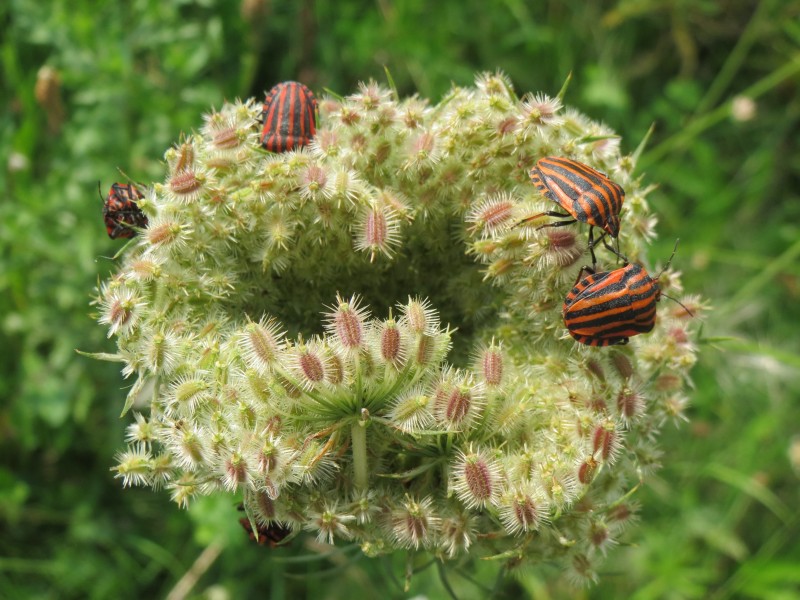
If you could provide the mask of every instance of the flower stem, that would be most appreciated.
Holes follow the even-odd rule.
[[[368,484],[367,451],[366,422],[358,420],[353,423],[351,430],[351,437],[353,458],[354,476],[354,484],[357,489],[362,490],[367,488]]]

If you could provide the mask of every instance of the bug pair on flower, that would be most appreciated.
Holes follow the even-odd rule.
[[[546,215],[560,219],[537,228],[559,227],[581,222],[589,224],[588,246],[592,257],[592,267],[582,267],[575,284],[566,297],[562,309],[564,322],[571,336],[580,343],[592,346],[604,346],[627,343],[630,337],[651,331],[655,326],[656,304],[662,295],[658,280],[673,258],[657,277],[651,278],[641,265],[631,263],[608,243],[607,237],[618,238],[620,227],[620,213],[625,195],[623,188],[604,174],[582,163],[563,157],[550,156],[539,159],[529,173],[532,182],[543,196],[559,205],[566,212],[548,211],[524,218],[519,225]],[[595,246],[600,242],[625,263],[622,267],[611,271],[596,272]],[[595,226],[603,231],[598,238],[593,237]]]
[[[103,197],[100,191],[100,185],[98,181],[98,191],[103,201],[103,208],[102,212],[107,234],[112,239],[123,238],[128,239],[134,237],[138,230],[145,229],[148,224],[148,220],[137,204],[143,197],[142,193],[134,184],[117,182],[112,185],[107,195]]]

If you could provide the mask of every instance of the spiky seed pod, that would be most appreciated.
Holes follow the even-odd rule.
[[[547,514],[547,503],[536,497],[535,492],[524,487],[513,487],[504,494],[500,502],[499,511],[500,518],[507,531],[513,535],[517,535],[538,529],[540,523],[546,520]]]
[[[355,246],[358,250],[370,253],[370,261],[374,260],[376,255],[381,254],[390,258],[393,254],[394,248],[399,242],[399,222],[394,212],[390,207],[372,206],[363,212],[358,225]]]
[[[609,546],[614,544],[614,540],[611,536],[611,532],[607,523],[601,519],[592,519],[589,524],[587,535],[590,544],[605,554]]]
[[[324,168],[317,164],[310,164],[302,173],[300,177],[300,194],[302,198],[307,199],[314,200],[321,196],[328,180],[328,175]]]
[[[204,173],[186,169],[177,173],[169,180],[168,185],[171,191],[180,202],[185,203],[190,203],[199,199],[205,191],[207,182],[207,177]]]
[[[359,300],[357,296],[353,296],[348,302],[337,296],[337,303],[328,314],[326,328],[334,335],[341,346],[348,351],[357,351],[363,346],[365,339],[365,323],[368,312],[359,306]]]
[[[301,384],[306,389],[311,389],[316,385],[322,382],[326,379],[326,358],[317,343],[304,344],[301,342],[294,350],[293,363],[294,361],[294,369]]]
[[[256,470],[258,474],[271,480],[280,480],[284,477],[280,472],[286,467],[290,460],[291,454],[285,447],[281,439],[270,434],[266,438],[256,450]]]
[[[590,456],[579,465],[577,476],[581,484],[588,485],[593,481],[599,465],[596,459]]]
[[[249,511],[253,516],[258,524],[265,526],[276,520],[276,511],[274,499],[266,493],[262,491],[257,491],[245,495],[245,502]]]
[[[335,385],[341,384],[343,382],[345,375],[345,366],[343,361],[337,352],[330,348],[326,348],[324,364],[324,370],[328,383]]]
[[[435,515],[432,497],[425,497],[419,500],[407,495],[404,500],[391,512],[390,521],[393,536],[401,547],[418,549],[422,546],[427,547],[433,545],[441,519]]]
[[[644,409],[644,400],[641,395],[637,390],[625,385],[619,392],[617,396],[617,408],[621,416],[627,421],[633,420],[639,416]]]
[[[239,487],[247,484],[250,479],[249,466],[244,456],[238,452],[233,451],[222,459],[221,464],[223,486],[230,491],[236,491]]]
[[[115,335],[123,335],[134,326],[138,318],[138,312],[142,308],[142,304],[135,294],[133,290],[126,288],[120,288],[108,293],[103,303],[101,316],[99,320],[100,323],[110,325],[108,333],[108,337]]]
[[[389,413],[389,418],[394,425],[406,433],[414,433],[423,431],[431,426],[434,420],[431,410],[431,397],[425,394],[421,387],[415,387],[407,391],[394,402]]]
[[[371,346],[374,354],[383,362],[395,368],[399,368],[406,363],[408,351],[408,331],[400,326],[392,317],[387,320],[375,323],[371,333]]]
[[[616,458],[620,445],[620,436],[616,429],[616,425],[611,421],[607,421],[596,426],[592,434],[593,453],[604,461],[611,462]]]
[[[497,196],[485,200],[472,209],[465,220],[472,225],[473,230],[480,233],[482,237],[493,237],[504,229],[511,225],[516,204],[510,194],[504,192]]]
[[[146,230],[145,235],[149,243],[154,247],[172,247],[183,241],[183,236],[186,232],[183,226],[176,221],[168,220],[156,220],[151,222],[149,227]]]
[[[492,342],[490,346],[481,350],[477,357],[477,361],[476,370],[480,375],[487,386],[492,387],[500,386],[503,380],[504,364],[503,356],[499,347]]]
[[[483,507],[497,504],[502,488],[501,472],[499,464],[487,455],[484,451],[468,449],[466,453],[461,452],[453,469],[455,479],[453,488],[458,498],[469,508]]]
[[[468,551],[474,541],[475,537],[474,525],[473,520],[468,513],[461,512],[442,518],[440,529],[440,543],[451,559],[460,553]]]
[[[128,451],[119,453],[115,457],[117,464],[115,477],[123,479],[123,487],[147,485],[151,483],[151,470],[150,466],[151,456],[145,445],[140,444],[136,444],[129,447]]]
[[[171,401],[168,405],[169,409],[178,416],[185,416],[190,417],[197,409],[200,404],[205,400],[205,396],[210,386],[199,374],[196,375],[184,376],[178,379],[172,386],[171,397]]]
[[[283,333],[278,322],[270,317],[264,317],[258,322],[249,322],[240,336],[240,346],[244,362],[247,367],[254,369],[260,373],[269,373],[281,360],[283,349]]]
[[[408,304],[404,306],[400,306],[403,316],[400,321],[407,326],[411,332],[417,335],[430,335],[434,330],[438,329],[439,324],[437,312],[431,307],[430,303],[427,299],[409,298]]]
[[[317,513],[312,513],[309,525],[309,529],[317,531],[317,541],[321,543],[333,544],[336,538],[345,539],[349,539],[351,536],[348,524],[356,519],[353,515],[340,513],[335,502],[330,505],[326,503],[321,511]]]
[[[156,440],[157,430],[156,426],[139,413],[134,413],[135,422],[126,428],[126,432],[125,441],[130,444],[148,444],[152,443]]]
[[[193,426],[189,425],[184,420],[177,420],[169,426],[162,427],[159,436],[164,446],[169,449],[176,461],[183,469],[190,470],[196,469],[205,462],[208,452],[205,446],[206,438],[203,431]]]

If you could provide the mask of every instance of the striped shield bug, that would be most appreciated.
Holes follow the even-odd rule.
[[[591,346],[604,346],[627,343],[632,336],[649,332],[654,328],[656,316],[656,305],[662,295],[658,280],[671,263],[672,255],[667,264],[655,278],[651,278],[641,265],[629,263],[613,271],[595,273],[587,267],[582,268],[575,285],[565,298],[562,310],[565,325],[573,338],[580,343]],[[583,278],[584,271],[590,274]],[[688,314],[694,315],[684,306]]]
[[[147,228],[148,220],[136,203],[143,198],[142,192],[130,183],[113,183],[105,199],[100,191],[100,184],[98,181],[98,190],[103,201],[103,217],[108,235],[111,239],[124,238],[132,238],[137,234],[136,229]]]
[[[249,538],[260,545],[268,544],[272,548],[276,548],[292,533],[291,529],[285,527],[279,523],[271,523],[268,525],[257,524],[255,534],[248,518],[240,518],[239,522],[248,534]]]
[[[532,182],[541,194],[559,205],[566,212],[547,211],[523,219],[520,224],[542,216],[560,217],[561,220],[541,226],[540,228],[565,226],[579,221],[590,225],[589,236],[589,247],[594,265],[596,261],[593,247],[602,239],[605,246],[611,248],[605,239],[606,234],[616,239],[619,234],[620,222],[619,215],[625,196],[624,189],[602,173],[582,163],[563,157],[549,156],[539,159],[529,173]],[[594,226],[604,230],[599,239],[595,240],[593,234]]]
[[[268,544],[271,548],[275,548],[282,544],[293,531],[278,522],[272,521],[266,524],[256,522],[249,517],[239,518],[239,523],[247,533],[249,538],[260,545]],[[239,503],[238,511],[245,511],[244,505]]]
[[[261,114],[262,129],[261,134],[261,143],[263,147],[272,152],[286,152],[307,145],[313,138],[316,132],[316,115],[317,103],[314,95],[309,88],[299,82],[289,81],[276,84],[266,95]]]

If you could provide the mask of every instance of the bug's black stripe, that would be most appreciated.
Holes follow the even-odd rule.
[[[281,152],[285,150],[282,146],[281,129],[283,117],[285,98],[287,88],[287,84],[278,84],[272,90],[268,97],[269,101],[267,105],[266,115],[264,123],[264,132],[262,143],[268,150],[276,152]]]
[[[586,205],[591,213],[593,222],[602,227],[606,222],[611,210],[611,201],[609,200],[607,190],[601,186],[586,191],[583,196],[583,201],[581,204]]]
[[[279,125],[280,143],[284,151],[288,145],[288,137],[293,133],[294,123],[294,118],[299,108],[298,103],[297,84],[291,82],[284,91],[284,97],[281,106],[281,111]]]
[[[582,295],[586,289],[592,287],[606,279],[611,275],[611,272],[602,272],[598,273],[592,274],[580,280],[573,288],[566,297],[565,304],[570,305],[575,301],[584,297]]]
[[[530,177],[532,182],[539,192],[548,199],[554,202],[558,203],[558,200],[548,187],[545,182],[543,173],[536,167],[533,167],[530,172]]]
[[[283,86],[280,93],[278,103],[278,110],[274,136],[276,151],[283,152],[287,150],[286,135],[288,132],[288,127],[287,116],[291,110],[291,93],[294,87],[291,83]]]
[[[578,221],[585,222],[589,222],[594,217],[590,217],[590,215],[585,209],[583,204],[576,199],[573,199],[571,209],[569,210],[575,217]]]
[[[593,335],[600,337],[615,336],[622,337],[628,337],[636,333],[649,333],[653,328],[655,323],[654,312],[651,318],[645,322],[628,321],[624,323],[611,324],[611,326],[600,328]]]
[[[293,139],[292,145],[302,145],[305,137],[305,117],[307,100],[298,85],[293,91],[294,95],[292,105],[292,115],[290,115],[291,123],[290,129],[288,133]]]
[[[624,189],[615,182],[606,178],[597,186],[602,188],[607,195],[611,208],[618,213],[621,208],[624,196]]]
[[[582,190],[587,190],[594,186],[600,185],[604,181],[609,180],[603,174],[579,162],[561,157],[551,157],[547,159],[543,159],[543,164],[551,169],[554,173],[558,173],[562,178],[571,182],[577,186]]]
[[[277,92],[276,88],[272,88],[267,94],[264,102],[262,106],[262,111],[260,116],[262,124],[266,124],[268,111],[272,108],[273,102]]]
[[[280,122],[282,117],[281,104],[286,89],[282,86],[277,89],[270,106],[269,111],[268,118],[265,124],[265,146],[270,150],[276,152],[280,152]]]
[[[581,194],[592,189],[593,185],[592,181],[583,178],[570,167],[557,165],[543,165],[545,180],[551,186],[556,186],[575,204]]]
[[[614,211],[616,215],[621,211],[624,200],[625,194],[624,189],[618,184],[616,182],[610,181],[611,187],[613,191],[612,196],[614,200]]]
[[[262,134],[262,144],[269,150],[274,151],[274,133],[276,118],[276,112],[278,109],[278,103],[276,100],[278,91],[277,86],[268,94],[263,113],[264,119],[264,124]]]

